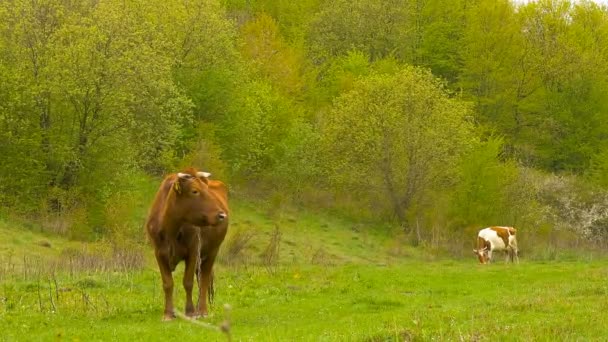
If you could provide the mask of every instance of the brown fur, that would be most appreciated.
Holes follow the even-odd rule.
[[[169,320],[175,317],[173,302],[173,280],[172,273],[179,262],[185,261],[183,284],[186,291],[186,315],[193,317],[200,315],[208,315],[207,296],[211,297],[212,292],[213,264],[228,229],[228,199],[226,186],[221,182],[198,177],[196,169],[190,168],[182,172],[191,176],[187,179],[179,178],[177,174],[172,174],[166,177],[161,184],[150,210],[146,224],[146,229],[154,248],[162,279],[165,298],[164,320]],[[192,292],[195,272],[197,276],[199,291],[199,300],[195,310],[192,298]],[[222,220],[219,213],[223,213],[227,216]]]
[[[512,227],[490,227],[490,229],[494,230],[500,238],[504,241],[506,247],[509,245],[509,236],[514,235],[516,235],[516,229]]]

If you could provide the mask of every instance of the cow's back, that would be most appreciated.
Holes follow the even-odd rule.
[[[479,231],[478,237],[483,239],[488,242],[491,246],[491,250],[502,250],[506,249],[508,242],[502,239],[496,231],[489,227]]]
[[[480,230],[478,236],[490,242],[493,250],[503,250],[509,247],[517,247],[516,234],[517,230],[512,227],[493,226]]]

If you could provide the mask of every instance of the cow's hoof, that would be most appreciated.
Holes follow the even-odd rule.
[[[199,319],[197,318],[201,317],[200,313],[198,312],[191,312],[193,313],[188,313],[187,312],[186,317],[193,320]]]
[[[175,314],[173,313],[165,313],[163,317],[162,321],[167,322],[167,321],[171,321],[176,318]]]

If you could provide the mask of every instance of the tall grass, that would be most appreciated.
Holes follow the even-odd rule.
[[[608,293],[606,282],[608,274],[603,262],[564,262],[478,265],[473,260],[464,262],[445,261],[429,262],[402,262],[384,266],[358,264],[330,266],[324,265],[282,265],[269,273],[264,265],[247,267],[217,265],[217,304],[212,307],[211,316],[200,322],[220,328],[226,321],[223,305],[229,303],[233,309],[230,316],[231,333],[234,340],[295,341],[321,340],[402,341],[453,340],[480,341],[503,340],[527,341],[536,340],[602,340],[608,333],[607,303],[604,299]],[[224,339],[220,333],[182,320],[161,324],[162,304],[162,289],[157,271],[152,268],[124,272],[90,271],[72,275],[64,272],[23,280],[19,275],[3,279],[0,297],[0,326],[5,340],[51,340],[59,336],[66,339],[95,340],[119,339],[124,340],[186,339],[201,338],[216,340]],[[177,286],[175,297],[178,310],[183,311],[184,292]]]

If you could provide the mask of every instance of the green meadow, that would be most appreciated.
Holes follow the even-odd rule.
[[[7,341],[213,340],[254,341],[479,341],[503,340],[512,341],[601,340],[608,336],[608,281],[607,261],[590,256],[565,259],[529,260],[522,256],[519,266],[500,262],[484,266],[478,265],[474,257],[457,259],[433,256],[422,247],[399,249],[381,228],[366,230],[366,226],[313,214],[294,214],[275,217],[259,213],[252,207],[237,203],[233,214],[235,218],[216,267],[216,293],[210,316],[193,321],[180,318],[170,322],[162,322],[162,289],[159,273],[153,260],[151,247],[142,243],[126,251],[102,242],[88,244],[69,241],[3,222],[0,227],[4,239],[0,243],[0,339]],[[183,310],[184,292],[181,286],[182,264],[174,274],[176,285],[175,299],[178,310]]]

